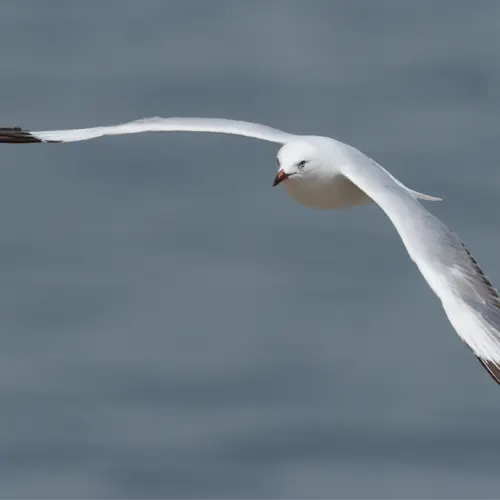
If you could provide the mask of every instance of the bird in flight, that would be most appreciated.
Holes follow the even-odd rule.
[[[296,135],[256,123],[218,118],[152,117],[111,126],[47,131],[28,131],[17,127],[0,129],[0,143],[60,143],[82,141],[108,136],[149,132],[188,131],[239,135],[281,144],[277,157],[277,172],[272,185],[282,184],[292,199],[305,206],[320,209],[331,209],[376,203],[393,223],[411,259],[416,265],[432,290],[440,300],[445,313],[454,329],[495,381],[500,385],[500,296],[467,248],[454,232],[422,206],[418,199],[435,201],[440,199],[411,190],[395,178],[379,164],[352,146],[328,137],[308,135]]]

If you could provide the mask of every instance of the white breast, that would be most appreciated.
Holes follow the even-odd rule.
[[[315,179],[308,180],[302,179],[295,179],[292,177],[283,183],[290,197],[302,205],[313,208],[322,209],[333,209],[360,205],[373,202],[365,193],[349,180],[340,174],[331,178],[331,182],[325,182],[324,179],[320,182]]]

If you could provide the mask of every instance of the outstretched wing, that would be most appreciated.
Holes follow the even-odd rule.
[[[379,205],[395,226],[409,254],[432,289],[440,299],[448,318],[460,337],[468,345],[491,376],[500,384],[500,297],[470,252],[455,234],[443,223],[424,208],[413,195],[403,188],[397,180],[378,164],[356,149],[346,145],[337,151],[341,173],[364,191]]]
[[[175,117],[168,118],[150,117],[116,125],[87,128],[45,131],[34,131],[24,130],[18,127],[8,128],[0,128],[0,143],[53,143],[83,141],[105,136],[131,134],[146,132],[163,132],[176,131],[209,132],[244,136],[283,144],[297,136],[274,128],[256,123],[218,118],[197,118]]]

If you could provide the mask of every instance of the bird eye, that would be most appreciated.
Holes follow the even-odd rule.
[[[276,160],[278,168],[280,167],[280,162],[279,158],[276,158]]]
[[[297,164],[298,168],[303,168],[305,166],[306,162],[304,159],[303,161],[301,161]]]

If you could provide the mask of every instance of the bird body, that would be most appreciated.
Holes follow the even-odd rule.
[[[440,199],[410,190],[376,162],[352,146],[328,137],[297,135],[255,123],[217,118],[167,118],[153,117],[117,125],[78,129],[46,131],[28,131],[17,128],[0,128],[0,143],[60,143],[87,140],[104,136],[151,132],[183,131],[225,133],[245,136],[282,144],[277,154],[278,171],[273,185],[283,184],[290,197],[302,205],[319,209],[335,209],[375,202],[393,223],[403,242],[410,257],[440,301],[451,324],[460,337],[469,347],[492,377],[500,384],[500,297],[471,253],[454,232],[422,206],[419,200],[435,201]]]

